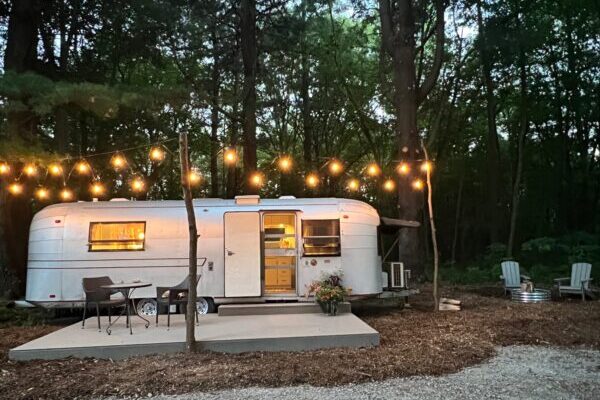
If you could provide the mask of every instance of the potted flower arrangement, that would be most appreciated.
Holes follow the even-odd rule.
[[[344,301],[348,293],[347,289],[342,286],[341,282],[342,280],[341,273],[331,273],[323,276],[323,278],[314,282],[310,285],[307,296],[314,293],[316,302],[320,305],[323,312],[333,316],[337,315],[338,304]]]

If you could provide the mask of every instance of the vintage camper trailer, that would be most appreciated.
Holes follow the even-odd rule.
[[[343,270],[344,284],[351,288],[352,296],[372,296],[382,292],[381,258],[378,254],[377,231],[380,219],[375,209],[361,201],[333,198],[306,198],[282,197],[278,199],[261,199],[257,196],[240,196],[233,200],[213,199],[194,199],[199,237],[198,252],[200,280],[198,287],[199,311],[206,313],[214,310],[216,304],[231,302],[281,300],[304,301],[307,287],[325,271]],[[139,280],[152,283],[153,287],[136,290],[133,296],[141,313],[150,314],[155,312],[155,286],[167,286],[179,283],[187,276],[188,253],[188,236],[186,210],[183,201],[129,201],[122,198],[109,201],[66,203],[48,206],[35,215],[30,228],[26,299],[30,303],[45,307],[79,307],[83,299],[82,278],[107,275],[117,282]]]

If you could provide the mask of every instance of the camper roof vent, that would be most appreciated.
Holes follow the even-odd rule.
[[[260,200],[260,196],[256,195],[241,195],[239,196],[235,196],[235,203],[239,205],[254,205],[259,204]]]
[[[296,199],[296,197],[291,195],[283,195],[285,196],[280,196],[279,199],[286,200]]]
[[[113,201],[115,202],[124,201],[130,201],[126,198],[113,198],[108,201],[114,202]]]

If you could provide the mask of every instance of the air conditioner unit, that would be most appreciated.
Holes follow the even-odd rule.
[[[410,276],[410,270],[405,270],[403,262],[390,262],[390,288],[407,288],[408,280]]]

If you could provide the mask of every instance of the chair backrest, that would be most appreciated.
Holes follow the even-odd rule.
[[[113,284],[113,281],[107,276],[100,277],[82,278],[82,284],[86,297],[86,301],[101,301],[110,299],[111,292],[110,290],[102,289],[101,286]]]
[[[592,265],[589,263],[575,263],[572,265],[571,286],[581,288],[582,284],[582,281],[590,279]],[[583,283],[585,289],[588,290],[589,282]]]
[[[501,264],[502,272],[503,278],[504,276],[504,281],[505,287],[520,287],[521,281],[519,263],[514,261],[503,261]]]

